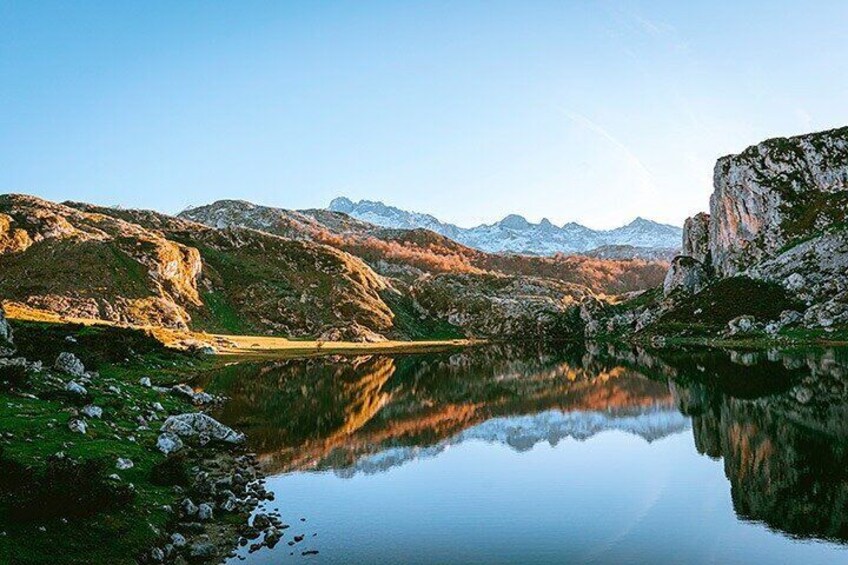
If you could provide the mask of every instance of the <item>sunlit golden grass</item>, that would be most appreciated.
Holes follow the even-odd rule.
[[[214,346],[220,356],[231,357],[247,357],[280,358],[342,353],[377,353],[430,351],[481,343],[480,340],[459,339],[441,340],[403,341],[392,340],[374,343],[340,341],[332,342],[316,340],[294,340],[276,336],[226,335],[179,330],[153,326],[123,326],[148,332],[166,346],[179,348],[188,343],[200,343]],[[64,317],[51,312],[37,309],[12,301],[7,301],[2,303],[9,320],[33,321],[51,323],[66,323],[115,326],[120,324],[101,319]]]

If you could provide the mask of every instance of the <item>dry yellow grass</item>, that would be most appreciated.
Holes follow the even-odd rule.
[[[328,354],[355,353],[365,354],[374,353],[391,353],[432,351],[472,345],[481,341],[464,339],[417,341],[388,341],[373,343],[338,341],[293,340],[282,337],[241,335],[224,335],[187,331],[151,326],[125,326],[148,332],[168,347],[179,348],[191,343],[208,344],[216,348],[219,356],[246,358],[280,358],[303,357]],[[118,325],[112,322],[100,319],[63,317],[54,313],[32,308],[15,301],[2,302],[7,316],[11,320],[33,321],[51,323],[68,323],[88,325]]]

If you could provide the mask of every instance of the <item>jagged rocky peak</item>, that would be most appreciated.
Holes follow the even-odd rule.
[[[328,207],[329,210],[334,211],[347,213],[354,209],[354,203],[349,199],[345,197],[338,197],[333,199],[330,203]]]
[[[330,203],[328,210],[346,213],[354,218],[384,227],[406,229],[422,228],[431,230],[469,247],[492,253],[502,252],[541,255],[551,255],[557,253],[580,253],[606,246],[627,246],[628,251],[626,257],[644,257],[655,256],[659,250],[680,249],[681,228],[639,218],[624,226],[609,230],[595,230],[573,222],[558,227],[545,217],[539,224],[532,223],[520,215],[510,214],[498,222],[467,228],[443,222],[431,215],[407,211],[378,202],[364,200],[355,202],[341,196]]]
[[[718,160],[714,173],[714,192],[710,201],[710,226],[709,243],[712,265],[720,275],[732,275],[774,254],[792,241],[807,237],[845,220],[848,205],[848,127],[788,138],[771,139],[749,148],[737,155],[726,156]]]
[[[516,230],[525,230],[530,228],[533,226],[523,216],[516,214],[510,214],[502,219],[499,223],[500,226],[507,229]]]

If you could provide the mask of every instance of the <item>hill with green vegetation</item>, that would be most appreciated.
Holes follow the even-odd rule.
[[[577,304],[588,296],[650,286],[664,266],[642,261],[607,261],[588,258],[501,256],[476,251],[429,231],[384,229],[327,210],[292,212],[264,208],[249,221],[231,217],[233,210],[255,209],[244,203],[224,208],[231,216],[195,210],[182,216],[204,217],[204,223],[151,211],[118,209],[71,202],[57,204],[28,195],[0,195],[0,296],[8,304],[66,319],[100,320],[122,325],[152,326],[227,334],[253,334],[329,340],[379,341],[385,339],[427,339],[522,336],[567,337],[581,331],[575,315]]]

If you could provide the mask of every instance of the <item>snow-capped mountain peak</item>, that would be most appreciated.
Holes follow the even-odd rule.
[[[509,214],[499,222],[466,228],[443,222],[432,215],[406,211],[377,201],[363,200],[356,202],[344,197],[332,199],[328,210],[345,213],[359,220],[385,227],[403,229],[425,228],[455,240],[462,244],[488,252],[507,252],[540,255],[549,255],[557,253],[580,253],[607,246],[628,246],[634,249],[634,256],[644,252],[671,251],[680,248],[682,237],[681,228],[638,217],[628,224],[611,230],[595,230],[571,221],[558,228],[546,218],[536,225],[519,214]]]

